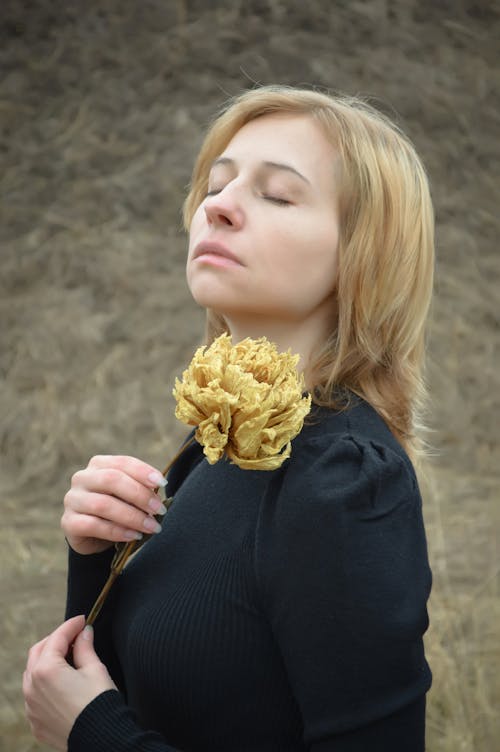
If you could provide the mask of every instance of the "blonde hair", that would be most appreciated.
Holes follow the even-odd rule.
[[[316,91],[279,86],[265,86],[244,93],[230,101],[211,125],[195,163],[190,190],[184,205],[184,223],[188,230],[194,213],[206,195],[210,168],[238,130],[251,120],[272,113],[307,114],[320,125],[340,156],[338,175],[339,217],[338,271],[335,322],[331,335],[316,354],[313,364],[315,403],[339,409],[339,393],[353,392],[368,401],[384,419],[393,433],[414,460],[422,449],[417,433],[426,396],[423,374],[424,356],[424,330],[432,293],[434,261],[434,216],[426,173],[412,144],[393,122],[360,98],[327,94]],[[209,310],[207,317],[207,338],[209,342],[228,328],[222,318]]]

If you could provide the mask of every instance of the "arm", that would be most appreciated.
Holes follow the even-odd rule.
[[[157,522],[149,515],[165,510],[153,489],[166,483],[161,473],[146,463],[133,457],[115,456],[95,456],[89,463],[88,467],[73,476],[71,488],[65,496],[65,509],[61,524],[69,544],[68,578],[66,618],[80,614],[88,615],[109,574],[112,560],[115,552],[112,543],[130,540],[147,532],[158,532]],[[113,648],[112,633],[114,606],[119,596],[120,582],[119,577],[111,590],[96,623],[95,649],[121,690],[124,686],[122,674]],[[186,447],[169,472],[169,488],[175,493],[201,455],[189,443],[192,434],[186,438]],[[145,523],[153,523],[154,529],[147,528]]]
[[[151,515],[163,509],[161,502],[154,490],[157,486],[165,484],[162,474],[151,466],[132,456],[94,456],[86,468],[75,473],[71,481],[71,487],[65,496],[61,525],[69,545],[68,580],[66,618],[80,614],[88,615],[109,574],[114,551],[113,543],[128,541],[159,530],[158,524]],[[112,648],[111,634],[113,602],[116,598],[119,586],[116,582],[97,622],[96,639],[96,651],[119,687],[124,687],[121,671]]]
[[[96,623],[96,652],[93,646],[93,631],[81,633],[84,621],[82,614],[87,614],[107,578],[114,551],[113,543],[133,539],[145,532],[156,532],[144,524],[161,510],[161,502],[153,489],[164,484],[163,476],[154,468],[135,458],[118,456],[99,456],[92,458],[87,468],[73,475],[71,488],[65,496],[65,509],[61,523],[69,545],[67,616],[72,618],[31,649],[23,683],[27,712],[35,737],[50,742],[55,749],[72,750],[139,750],[159,752],[176,752],[157,733],[142,731],[117,687],[123,687],[122,674],[113,650],[111,636],[113,603],[119,591],[119,583],[115,585]],[[174,492],[192,466],[200,458],[188,448],[169,473],[170,486]],[[65,661],[70,646],[74,642],[74,668]],[[91,638],[82,642],[84,634]]]
[[[23,676],[23,688],[27,715],[33,733],[37,739],[50,745],[53,749],[71,752],[107,752],[111,749],[116,752],[177,752],[156,733],[142,731],[136,724],[132,713],[117,690],[103,663],[99,659],[93,647],[93,630],[89,627],[83,630],[84,616],[77,616],[67,621],[46,638],[31,648],[26,669]],[[66,656],[72,644],[74,668],[67,663]]]
[[[154,489],[166,482],[158,471],[136,458],[117,456],[98,456],[91,459],[87,468],[76,473],[64,501],[65,508],[61,524],[70,547],[69,556],[67,615],[72,617],[46,638],[31,648],[23,681],[27,713],[34,735],[42,741],[47,741],[56,749],[67,749],[68,735],[77,717],[102,694],[110,694],[124,704],[115,684],[123,685],[121,673],[112,648],[111,625],[113,592],[104,608],[98,625],[97,654],[93,646],[93,631],[82,630],[84,619],[107,578],[114,551],[113,543],[142,537],[143,532],[153,533],[161,529],[152,516],[164,509]],[[72,667],[65,658],[74,642]],[[163,743],[161,750],[172,749]]]
[[[144,730],[138,725],[133,712],[126,704],[122,696],[118,692],[110,690],[102,693],[86,706],[77,718],[69,734],[67,752],[119,752],[181,752],[176,748],[167,744],[165,739],[158,733]]]
[[[88,615],[93,604],[105,583],[109,575],[111,563],[114,553],[114,547],[99,553],[86,555],[79,554],[69,547],[68,556],[68,579],[67,586],[66,619],[82,614]],[[112,642],[112,618],[115,602],[119,592],[120,580],[115,583],[97,620],[94,638],[96,652],[100,660],[104,663],[117,687],[124,692],[124,682],[122,672]]]
[[[422,636],[428,625],[426,603],[431,588],[419,493],[410,464],[392,450],[345,436],[313,440],[301,448],[300,462],[291,463],[274,498],[269,498],[262,507],[256,542],[256,567],[264,604],[288,673],[290,684],[302,713],[305,745],[313,752],[400,752],[421,752],[424,748],[424,697],[430,683],[430,673],[423,654]]]

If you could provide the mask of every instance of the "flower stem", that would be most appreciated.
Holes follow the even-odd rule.
[[[86,625],[92,625],[99,614],[113,584],[125,566],[126,563],[130,557],[151,536],[147,536],[146,538],[140,541],[133,540],[125,544],[118,544],[116,553],[112,561],[110,573],[107,580],[95,602],[86,620]],[[179,451],[164,469],[162,473],[165,477],[173,465],[184,451],[195,442],[194,435],[187,443],[183,445]],[[155,493],[159,490],[157,486]]]

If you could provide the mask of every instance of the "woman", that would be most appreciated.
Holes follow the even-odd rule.
[[[415,429],[423,397],[424,327],[431,294],[433,269],[433,216],[426,175],[412,146],[392,123],[361,101],[284,87],[262,87],[233,100],[210,129],[197,160],[184,216],[190,236],[186,278],[195,301],[207,309],[208,342],[225,330],[236,340],[265,335],[279,347],[300,354],[300,366],[315,405],[282,468],[269,472],[247,471],[225,462],[208,465],[197,443],[186,450],[169,474],[169,494],[176,499],[161,530],[151,515],[164,510],[153,489],[162,481],[159,471],[137,458],[99,455],[73,477],[61,523],[70,547],[68,621],[31,649],[24,680],[27,713],[35,735],[60,750],[164,752],[170,750],[358,752],[419,752],[424,749],[425,696],[432,678],[423,653],[430,579],[418,486],[412,464],[419,452]],[[152,532],[156,533],[125,570],[97,622],[95,638],[82,622],[107,576],[114,544]],[[73,668],[64,660],[73,641]]]

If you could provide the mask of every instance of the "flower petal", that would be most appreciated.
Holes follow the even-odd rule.
[[[176,380],[173,392],[177,401],[176,416],[188,425],[197,425],[196,438],[203,445],[208,461],[214,464],[225,452],[231,461],[243,468],[270,470],[279,467],[291,453],[291,440],[300,432],[305,417],[311,406],[311,396],[303,397],[304,384],[296,369],[300,357],[289,352],[278,353],[276,347],[265,338],[254,340],[248,338],[232,346],[230,337],[224,333],[208,347],[198,348],[189,366],[183,373],[182,381]]]

